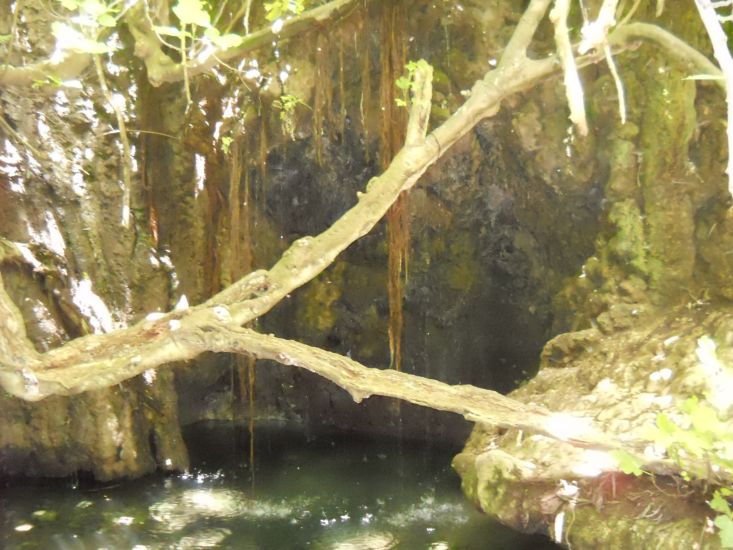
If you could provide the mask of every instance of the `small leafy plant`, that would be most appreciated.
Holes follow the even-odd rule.
[[[727,487],[722,487],[715,491],[712,499],[709,503],[710,508],[719,514],[714,518],[714,524],[718,529],[721,543],[724,548],[733,548],[733,512],[730,505],[729,500],[733,495],[733,490]]]
[[[421,59],[421,60],[408,62],[405,66],[407,73],[396,79],[395,83],[396,87],[400,90],[402,97],[394,99],[398,107],[407,107],[410,93],[414,87],[414,76],[418,68],[427,66],[429,64],[426,61]]]
[[[273,106],[280,110],[279,117],[285,133],[294,139],[295,125],[295,111],[298,105],[308,106],[304,101],[295,95],[287,94],[282,94],[278,100],[273,101]]]
[[[237,34],[231,33],[222,34],[213,24],[210,17],[207,4],[201,0],[179,0],[172,10],[180,22],[180,27],[170,26],[153,26],[154,31],[161,36],[169,36],[183,40],[181,48],[185,47],[185,39],[190,39],[194,45],[198,42],[209,42],[219,49],[227,49],[235,47],[242,43],[243,37]],[[203,36],[197,36],[195,31],[203,28]]]
[[[725,472],[733,475],[733,435],[726,424],[721,421],[716,410],[705,402],[694,396],[687,399],[681,406],[682,415],[676,423],[664,413],[660,413],[657,418],[654,442],[665,448],[669,456],[683,468],[682,477],[686,479],[706,479],[711,472]],[[733,548],[733,514],[729,502],[733,492],[729,487],[720,487],[714,490],[712,499],[708,503],[711,509],[719,514],[714,518],[714,523],[718,529],[723,548]]]
[[[107,3],[100,0],[58,0],[63,8],[74,13],[75,24],[59,21],[55,21],[52,25],[52,31],[57,40],[60,49],[81,53],[94,54],[104,54],[114,51],[114,47],[108,43],[100,40],[99,36],[105,28],[114,28],[121,11],[121,2],[117,0]]]
[[[272,22],[278,19],[280,19],[289,15],[298,15],[305,10],[305,0],[276,0],[269,2],[265,2],[264,6],[265,10],[265,16],[267,20]]]

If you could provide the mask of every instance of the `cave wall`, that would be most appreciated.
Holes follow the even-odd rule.
[[[204,74],[192,82],[193,105],[187,107],[181,82],[153,89],[138,61],[116,53],[111,88],[129,92],[126,108],[134,157],[131,228],[120,228],[120,147],[115,120],[94,80],[84,81],[80,89],[1,90],[3,118],[32,148],[6,129],[0,181],[0,236],[25,244],[41,259],[42,270],[23,259],[2,258],[4,283],[25,314],[30,335],[41,350],[98,328],[74,300],[74,289],[85,280],[105,302],[114,323],[132,323],[151,311],[169,309],[185,295],[189,303],[199,303],[251,269],[269,267],[292,240],[321,231],[356,201],[356,194],[379,169],[380,129],[381,11],[389,8],[376,2],[365,11],[360,8],[326,32],[314,32],[257,52],[257,77],[240,74],[255,67],[251,59],[226,79]],[[715,88],[680,80],[682,73],[649,45],[623,57],[622,71],[629,101],[630,124],[619,126],[612,82],[602,66],[583,69],[592,128],[588,137],[569,131],[562,81],[553,77],[530,92],[506,101],[500,114],[482,122],[428,171],[407,199],[411,233],[404,293],[403,370],[454,383],[469,383],[506,392],[535,373],[542,345],[556,333],[589,325],[615,305],[731,297],[730,219],[723,216],[720,118]],[[140,474],[155,467],[185,467],[186,459],[177,425],[207,418],[241,419],[250,413],[250,367],[242,359],[212,354],[161,372],[154,381],[141,379],[96,394],[29,405],[1,395],[0,420],[14,428],[0,434],[0,471],[58,476],[86,469],[101,479]],[[259,322],[257,328],[347,354],[371,366],[389,366],[386,230],[383,225],[348,249],[324,274],[293,294]],[[519,18],[520,7],[504,0],[430,3],[409,0],[402,3],[407,59],[427,58],[435,67],[432,125],[439,124],[462,103],[464,92],[495,62]],[[323,425],[432,438],[461,438],[470,427],[460,419],[374,398],[356,406],[344,391],[305,372],[263,362],[256,367],[255,415],[301,421],[314,430]],[[666,12],[662,22],[696,46],[707,44],[690,8]],[[43,14],[26,5],[27,33],[44,28]],[[30,36],[36,57],[51,51],[50,37]],[[296,95],[302,102],[290,113],[277,104],[282,93]],[[536,50],[552,48],[549,24],[540,29]],[[659,131],[676,139],[672,149],[656,149]],[[56,225],[64,248],[53,251],[48,236]],[[32,54],[15,50],[9,61],[28,62]],[[285,81],[277,76],[287,66],[293,68]]]
[[[120,228],[121,177],[120,142],[113,113],[93,78],[72,89],[2,90],[4,118],[35,148],[24,148],[12,133],[5,151],[1,231],[6,240],[28,244],[42,260],[43,269],[6,259],[2,267],[7,288],[25,314],[30,336],[41,350],[102,327],[74,301],[74,289],[84,280],[104,302],[115,326],[133,322],[151,311],[170,309],[183,296],[197,304],[252,268],[268,267],[293,239],[322,230],[353,203],[357,192],[378,170],[382,8],[377,4],[340,22],[335,32],[313,34],[258,52],[259,77],[248,81],[201,76],[192,82],[193,105],[187,107],[181,83],[152,88],[140,63],[121,52],[110,60],[110,88],[129,93],[125,107],[135,165],[131,193],[132,227]],[[564,116],[543,120],[562,99],[562,89],[553,81],[543,88],[544,113],[528,98],[517,98],[518,115],[505,114],[478,127],[427,174],[409,198],[410,252],[404,295],[404,370],[454,383],[470,383],[506,391],[532,374],[540,347],[550,333],[553,292],[590,252],[599,202],[593,171],[563,157]],[[4,395],[3,419],[15,429],[2,432],[0,467],[6,474],[65,475],[82,469],[101,479],[139,475],[154,468],[182,468],[187,462],[177,425],[205,418],[238,419],[250,413],[247,365],[231,356],[207,355],[188,364],[93,395],[24,404]],[[356,244],[319,278],[297,292],[261,321],[259,328],[345,353],[371,366],[388,367],[387,245],[383,226]],[[498,56],[518,16],[517,7],[498,1],[451,4],[404,3],[407,58],[427,57],[436,68],[433,119],[436,126],[463,102],[462,93],[488,69],[487,60]],[[375,398],[356,406],[343,391],[306,373],[265,363],[257,366],[255,415],[301,421],[315,429],[322,425],[461,441],[470,426],[459,419]],[[47,54],[53,46],[49,35],[29,36],[34,52],[13,52],[9,60],[19,64]],[[305,105],[286,118],[276,102],[282,92],[298,96]],[[28,5],[25,32],[33,33],[49,23]],[[50,255],[48,234],[55,223],[64,247]],[[295,68],[285,84],[274,77],[287,61]],[[571,246],[557,245],[557,231]]]
[[[568,143],[562,84],[555,78],[533,93],[515,99],[500,116],[483,122],[433,166],[409,195],[410,248],[404,294],[403,370],[453,383],[467,383],[507,392],[534,373],[542,345],[553,333],[554,312],[553,297],[591,254],[602,208],[602,172],[594,156],[593,141]],[[356,194],[378,170],[379,132],[377,121],[361,113],[378,111],[379,33],[374,27],[380,12],[375,10],[368,22],[359,21],[361,28],[372,26],[368,50],[361,47],[361,39],[345,45],[350,61],[343,69],[346,86],[344,121],[326,118],[319,138],[314,138],[310,116],[295,121],[294,140],[282,135],[279,122],[269,119],[267,163],[252,158],[249,175],[252,192],[254,266],[268,267],[290,241],[322,231],[355,202]],[[388,253],[384,224],[352,246],[323,275],[297,291],[261,320],[259,329],[349,355],[369,366],[389,366],[387,273]],[[257,365],[257,415],[293,418],[316,429],[320,425],[335,425],[349,429],[460,441],[470,426],[463,419],[373,397],[357,406],[344,391],[306,372],[264,362]],[[461,93],[489,68],[483,51],[495,55],[518,12],[497,1],[484,9],[469,2],[462,12],[453,6],[429,7],[417,2],[406,32],[415,39],[410,43],[409,57],[425,56],[435,67],[434,125],[462,102]],[[188,371],[177,379],[186,396],[190,417],[242,416],[248,408],[237,400],[236,366],[225,356],[218,361],[234,370],[234,376],[222,372],[220,379],[201,384],[203,374]],[[325,56],[312,61],[330,68],[333,100],[333,112],[339,112],[339,36],[333,36]],[[363,64],[368,63],[371,85],[364,91]],[[308,67],[308,59],[299,59],[295,66]],[[285,45],[280,55],[287,59],[290,52]],[[305,101],[314,104],[316,90]],[[261,141],[261,129],[255,128],[256,138]]]

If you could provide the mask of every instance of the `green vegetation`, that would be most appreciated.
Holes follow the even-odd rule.
[[[284,133],[292,139],[295,139],[295,125],[296,121],[295,116],[296,109],[299,104],[309,108],[307,104],[300,98],[291,94],[282,94],[278,100],[273,101],[273,106],[280,111],[279,118],[282,124]]]
[[[425,68],[430,67],[426,60],[421,59],[417,61],[410,61],[405,66],[407,73],[399,77],[394,83],[401,92],[402,96],[401,98],[395,98],[396,105],[402,107],[407,107],[410,94],[414,87],[414,80],[415,74],[418,68]]]
[[[700,370],[704,375],[709,389],[703,399],[692,395],[680,405],[676,414],[658,413],[655,426],[647,435],[657,449],[663,449],[666,454],[680,469],[682,478],[691,484],[718,485],[713,491],[708,505],[717,514],[713,522],[718,529],[721,542],[724,548],[733,548],[733,511],[730,504],[733,488],[719,484],[721,480],[730,480],[733,476],[733,436],[729,424],[720,420],[720,414],[730,406],[731,386],[725,383],[730,381],[731,369],[717,358],[715,342],[706,335],[698,340],[697,354]],[[638,457],[622,451],[613,453],[623,473],[640,476],[644,473],[644,462]]]
[[[265,2],[264,6],[266,11],[266,17],[270,22],[290,15],[298,15],[305,10],[305,0],[276,0],[271,2]]]
[[[107,4],[99,0],[59,0],[62,7],[67,10],[74,13],[74,25],[69,21],[55,21],[52,25],[52,31],[57,40],[60,49],[79,53],[102,54],[114,51],[114,46],[99,39],[103,30],[115,27],[121,12],[122,1],[115,0]]]

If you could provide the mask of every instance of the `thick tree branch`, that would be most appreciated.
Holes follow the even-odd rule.
[[[550,18],[555,28],[555,38],[556,48],[563,67],[565,91],[570,113],[570,119],[577,128],[582,136],[587,135],[588,131],[587,119],[585,114],[584,95],[582,86],[575,61],[567,23],[570,6],[570,0],[557,0],[553,9],[550,13]]]
[[[239,58],[246,53],[268,44],[275,40],[285,40],[332,20],[346,15],[358,5],[359,0],[334,0],[334,1],[305,12],[299,16],[285,21],[281,30],[275,34],[270,26],[247,35],[240,46],[224,51],[213,52],[205,59],[194,59],[188,63],[186,73],[191,77],[208,71],[223,61]],[[126,12],[123,18],[135,41],[135,54],[143,60],[146,66],[150,82],[156,86],[169,82],[180,81],[184,76],[184,65],[176,62],[163,52],[161,42],[152,27],[152,22],[145,11],[145,2],[138,2]],[[69,52],[60,60],[46,60],[23,66],[0,64],[0,86],[11,86],[28,87],[52,77],[62,81],[78,78],[93,62],[90,54]],[[156,6],[156,12],[167,18],[167,1]],[[168,20],[161,20],[160,24],[166,25]]]
[[[474,422],[481,422],[504,428],[515,428],[545,435],[554,439],[569,441],[580,446],[606,449],[620,447],[621,444],[594,430],[590,421],[571,435],[558,432],[558,415],[542,407],[526,404],[504,396],[496,392],[469,385],[452,385],[390,369],[368,368],[349,358],[301,343],[258,333],[249,329],[220,324],[205,331],[206,335],[201,338],[203,346],[210,351],[253,354],[260,359],[266,359],[306,369],[327,379],[346,390],[357,403],[373,395],[377,395],[405,400],[411,403],[439,410],[457,413]]]
[[[23,66],[16,66],[5,64],[0,64],[0,86],[11,86],[28,87],[40,82],[44,82],[50,77],[63,81],[78,78],[85,69],[90,66],[92,59],[91,55],[79,53],[68,53],[64,58],[58,61],[44,61]]]

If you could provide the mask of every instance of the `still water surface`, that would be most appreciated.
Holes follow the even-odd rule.
[[[208,424],[190,427],[186,438],[192,445],[192,471],[184,475],[157,475],[105,488],[76,481],[49,484],[26,483],[4,488],[0,494],[0,547],[7,549],[130,549],[227,548],[248,550],[303,549],[363,550],[392,549],[542,550],[556,548],[545,538],[523,536],[495,523],[472,508],[461,495],[458,478],[448,465],[456,449],[437,448],[421,443],[365,439],[340,435],[306,437],[303,433],[280,426],[258,427],[254,483],[247,462],[246,432],[230,425]]]

